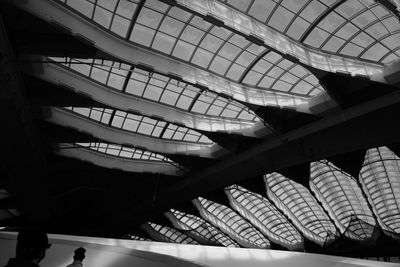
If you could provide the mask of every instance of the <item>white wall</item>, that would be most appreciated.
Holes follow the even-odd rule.
[[[260,267],[270,266],[279,267],[315,267],[319,266],[330,267],[355,267],[370,266],[389,267],[400,266],[400,264],[377,262],[364,260],[304,253],[271,250],[232,248],[175,244],[156,242],[137,241],[56,235],[48,235],[53,246],[48,250],[46,258],[41,263],[41,267],[62,267],[72,262],[73,251],[78,247],[85,247],[87,251],[83,267],[136,266],[146,267],[183,266],[200,266],[233,267],[245,266]],[[0,266],[4,266],[9,258],[14,256],[16,234],[2,232],[0,236]]]

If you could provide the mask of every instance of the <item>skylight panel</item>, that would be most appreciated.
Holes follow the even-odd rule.
[[[239,245],[234,241],[212,225],[203,219],[193,215],[176,210],[172,209],[165,214],[169,220],[173,223],[174,227],[184,232],[199,242],[205,244],[218,245],[228,247],[239,247]]]
[[[267,199],[258,194],[254,193],[239,186],[233,185],[224,189],[230,201],[231,206],[242,216],[248,220],[265,235],[272,241],[285,247],[292,250],[301,249],[303,246],[303,239],[301,235],[292,224],[288,221],[286,217],[281,214]]]
[[[170,227],[157,224],[155,223],[150,222],[146,223],[141,226],[143,230],[144,230],[155,240],[162,242],[176,243],[183,244],[193,244],[198,245],[199,243],[190,237],[183,233],[175,229]]]
[[[244,247],[253,248],[270,248],[270,243],[260,232],[233,210],[225,206],[200,197],[197,199],[193,200],[193,202],[199,211],[202,217],[207,220],[212,224],[228,235],[238,243]]]
[[[322,208],[308,190],[303,186],[290,180],[278,173],[272,173],[264,176],[268,198],[289,218],[305,237],[315,242],[321,246],[324,246],[336,239],[336,229]]]
[[[359,240],[367,240],[371,238],[375,227],[375,220],[366,200],[363,195],[362,192],[355,179],[326,160],[311,162],[311,169],[310,188],[323,205],[335,222],[341,233],[352,239]]]
[[[367,150],[363,164],[359,175],[359,179],[363,189],[366,194],[375,214],[376,214],[379,225],[387,232],[397,234],[397,239],[400,232],[400,160],[398,156],[394,154],[391,150],[383,146],[384,147],[372,148]]]

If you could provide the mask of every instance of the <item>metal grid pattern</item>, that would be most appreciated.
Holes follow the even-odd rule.
[[[293,225],[289,222],[287,218],[283,215],[265,198],[258,194],[236,185],[233,185],[225,189],[225,191],[230,201],[230,205],[243,217],[252,223],[256,227],[266,236],[272,241],[285,247],[292,250],[297,249],[301,249],[303,246],[303,238]]]
[[[256,122],[261,120],[252,111],[236,101],[232,101],[222,97],[212,92],[201,89],[184,82],[156,73],[133,67],[123,63],[112,61],[96,59],[53,58],[54,62],[62,62],[62,65],[94,80],[100,83],[122,92],[176,108],[198,114],[210,116],[234,119],[250,122]]]
[[[88,108],[84,107],[67,107],[63,108],[83,116],[110,126],[127,131],[163,139],[187,142],[206,144],[214,144],[211,140],[198,132],[188,128],[175,125],[171,123],[150,118],[145,116],[128,113],[124,111],[113,109],[93,107]]]
[[[349,238],[357,240],[366,240],[371,238],[374,230],[375,220],[366,200],[356,180],[350,175],[341,170],[327,160],[312,162],[310,166],[310,188],[328,212],[330,216],[334,221],[340,232],[345,234]],[[370,224],[370,228],[365,226]]]
[[[336,237],[336,228],[317,201],[305,187],[289,179],[278,173],[272,173],[264,176],[268,198],[289,218],[305,237],[323,246],[333,241]]]
[[[173,161],[162,155],[152,152],[141,150],[141,149],[113,144],[97,142],[89,142],[85,143],[62,143],[58,144],[58,149],[66,149],[83,148],[92,150],[100,153],[122,158],[133,160],[154,161],[162,162],[173,163]]]
[[[155,223],[149,222],[147,223],[142,225],[142,228],[155,240],[162,242],[166,242],[184,244],[192,244],[199,245],[199,243],[188,236],[186,234],[182,233],[175,229],[170,227],[157,224]]]
[[[243,83],[252,86],[286,92],[299,95],[314,96],[320,93],[324,92],[324,90],[316,77],[303,67],[288,60],[276,53],[272,51],[269,51],[256,61],[254,65],[243,79]]]
[[[394,154],[391,150],[386,147],[380,147],[367,150],[363,164],[359,175],[359,179],[363,189],[367,196],[379,223],[383,230],[400,234],[400,158]]]
[[[342,0],[331,1],[323,0],[274,0],[270,1],[256,0],[246,1],[224,0],[230,6],[260,21],[295,40],[301,41],[310,46],[327,52],[336,53],[346,56],[369,60],[383,64],[400,57],[400,25],[397,17],[380,4],[375,1],[351,0],[346,1]]]
[[[193,201],[195,205],[199,211],[202,217],[207,220],[212,224],[228,235],[238,243],[244,247],[257,248],[270,248],[270,242],[255,228],[248,222],[238,214],[230,208],[215,202],[200,197]]]
[[[215,227],[203,219],[191,214],[185,213],[177,210],[171,209],[167,216],[178,230],[190,231],[196,240],[195,236],[199,236],[200,239],[209,243],[220,245],[226,247],[240,247],[237,243],[223,233]],[[202,243],[199,239],[198,242]]]

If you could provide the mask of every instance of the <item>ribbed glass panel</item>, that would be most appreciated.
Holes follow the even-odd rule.
[[[146,223],[141,226],[143,230],[144,230],[155,240],[162,242],[176,243],[183,244],[199,244],[199,243],[188,236],[186,234],[182,233],[175,229],[167,226],[163,226],[155,223],[149,222],[147,223]]]
[[[227,247],[239,247],[238,244],[215,227],[203,219],[191,214],[188,214],[177,210],[171,209],[170,212],[166,213],[167,218],[173,223],[174,227],[190,236],[196,240],[200,243],[205,244],[217,245]]]
[[[375,220],[366,200],[357,182],[352,176],[341,170],[327,160],[322,160],[311,163],[310,172],[311,176],[309,184],[311,189],[327,211],[339,229],[341,233],[352,239],[359,240],[366,240],[371,238],[374,231],[375,224]]]
[[[297,230],[288,220],[288,219],[277,210],[270,201],[260,195],[246,189],[237,185],[233,185],[226,188],[225,191],[230,201],[231,206],[242,216],[252,223],[257,228],[270,240],[280,245],[292,250],[301,249],[303,246],[303,238]]]
[[[167,122],[158,120],[144,116],[130,113],[121,110],[93,107],[67,107],[63,108],[106,125],[127,131],[163,139],[197,143],[208,144],[214,144],[211,140],[205,136],[194,130]]]
[[[362,168],[359,175],[359,179],[363,189],[366,194],[380,225],[383,230],[400,234],[400,158],[394,154],[391,150],[384,146],[377,148],[372,148],[367,150]]]
[[[230,208],[215,202],[200,197],[197,199],[193,200],[193,202],[199,211],[202,217],[207,220],[212,224],[228,235],[238,243],[242,246],[250,248],[270,248],[270,242],[255,228],[248,222],[238,214]]]
[[[131,240],[140,241],[152,241],[151,239],[138,236],[133,235],[129,235],[129,237]]]
[[[118,157],[134,160],[157,161],[162,161],[172,163],[174,162],[166,157],[156,153],[142,150],[137,148],[128,147],[115,144],[95,142],[89,142],[87,143],[62,143],[58,144],[58,149],[66,149],[83,148],[93,150],[105,154],[113,156]]]
[[[53,57],[48,59],[53,61],[57,64],[61,65],[82,75],[90,78],[100,83],[123,93],[129,94],[179,109],[203,115],[242,120],[248,122],[256,122],[261,121],[256,114],[239,102],[222,97],[215,93],[194,86],[188,83],[153,72],[119,62],[106,60],[95,59],[59,58]]]
[[[289,179],[278,173],[272,173],[264,176],[268,198],[289,218],[305,237],[323,246],[333,241],[336,237],[336,228],[317,201],[305,187]]]

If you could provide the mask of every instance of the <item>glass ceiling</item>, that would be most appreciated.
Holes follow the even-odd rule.
[[[322,51],[379,63],[387,63],[400,57],[400,30],[399,19],[384,6],[375,1],[367,0],[350,0],[346,1],[340,0],[279,0],[265,1],[261,0],[245,1],[223,0],[229,5],[247,14],[295,40]]]
[[[177,7],[172,7],[164,3],[154,0],[148,0],[140,10],[136,10],[137,2],[128,2],[106,1],[88,2],[66,1],[68,6],[78,11],[108,30],[134,43],[162,53],[233,81],[251,85],[278,92],[288,92],[292,94],[306,97],[313,96],[323,91],[317,80],[310,72],[299,65],[285,60],[279,55],[264,47],[245,39],[242,35],[235,33],[231,30],[214,25],[206,21],[201,17]],[[262,59],[264,65],[269,64],[269,71],[263,70],[260,74],[255,65]],[[295,67],[302,70],[298,73],[291,69]],[[121,16],[121,11],[126,9],[125,16]],[[140,12],[133,18],[134,11]],[[291,68],[282,67],[287,65]]]
[[[241,245],[248,248],[270,248],[270,242],[253,226],[238,214],[230,208],[215,202],[200,197],[192,201],[199,211],[202,217],[224,232]]]
[[[391,150],[386,147],[380,147],[367,150],[362,168],[359,174],[359,180],[377,217],[380,226],[386,231],[396,233],[398,239],[400,232],[400,158],[394,154]]]
[[[337,237],[336,234],[337,230],[317,201],[305,187],[289,179],[278,173],[272,173],[264,176],[268,198],[284,213],[303,234],[307,238],[322,246],[330,243]]]
[[[142,225],[142,229],[146,231],[152,238],[158,241],[163,242],[179,243],[184,244],[192,244],[199,245],[199,243],[190,237],[183,233],[182,233],[175,229],[167,226],[163,226],[155,223],[149,222]]]
[[[261,120],[251,110],[238,102],[229,100],[215,93],[201,89],[190,84],[162,75],[138,68],[119,62],[97,59],[88,59],[56,58],[52,57],[51,60],[90,78],[102,84],[122,92],[176,108],[189,112],[209,116],[221,118],[232,119],[254,123]]]
[[[325,159],[320,161],[312,162],[310,166],[310,188],[334,221],[341,233],[352,239],[359,240],[366,240],[371,238],[374,231],[375,220],[366,200],[356,180],[350,175],[338,168],[330,162]]]
[[[236,185],[233,185],[226,188],[225,191],[230,201],[230,205],[242,216],[248,220],[273,242],[292,250],[298,250],[303,248],[303,238],[293,225],[289,222],[287,218],[283,215],[265,198],[258,194]]]
[[[167,122],[150,118],[148,117],[125,112],[120,110],[104,108],[92,107],[88,108],[84,107],[66,107],[62,109],[68,110],[106,125],[131,132],[162,139],[205,144],[214,144],[210,139],[196,131]]]
[[[176,210],[172,209],[164,215],[173,223],[173,225],[179,230],[184,231],[187,235],[191,236],[199,242],[203,244],[207,244],[218,245],[228,247],[240,247],[237,243],[212,225],[203,219],[198,217],[191,214],[186,213]]]

